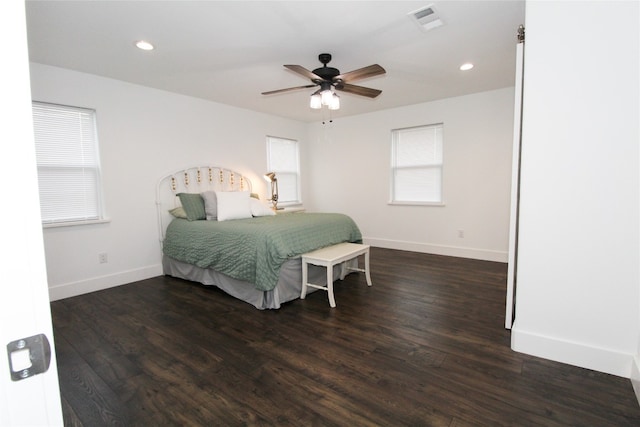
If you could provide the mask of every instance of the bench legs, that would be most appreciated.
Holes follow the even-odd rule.
[[[364,269],[356,267],[348,267],[348,263],[354,262],[357,267],[357,257],[347,261],[343,263],[341,276],[343,279],[348,271],[364,272],[366,276],[367,285],[372,287],[372,283],[370,275],[370,268],[369,253],[367,250],[364,254],[365,267]]]
[[[370,266],[369,255],[369,251],[368,251],[366,252],[365,253],[365,272],[367,284],[370,288],[372,285],[370,274]]]
[[[315,288],[324,290],[328,292],[329,303],[332,308],[335,308],[336,306],[333,287],[333,264],[330,263],[326,265],[326,273],[327,285],[325,286],[316,285],[308,283],[308,264],[303,258],[302,265],[302,286],[300,299],[305,299],[308,287],[310,286]]]
[[[327,288],[328,296],[330,307],[335,308],[336,306],[334,294],[333,283],[333,264],[329,263],[327,266],[326,270],[327,280]]]
[[[308,267],[307,263],[303,258],[302,261],[302,286],[300,299],[305,299],[306,293],[307,293],[308,279]]]
[[[312,287],[327,291],[330,307],[335,308],[336,304],[334,295],[333,276],[334,264],[330,262],[323,262],[311,261],[312,264],[326,267],[326,278],[327,282],[326,286],[315,285],[308,282],[308,266],[309,262],[303,256],[302,261],[302,285],[300,298],[305,299],[308,287]],[[364,253],[365,264],[365,268],[363,269],[355,267],[347,267],[347,263],[355,262],[357,266],[357,256],[351,259],[342,262],[340,279],[343,279],[347,271],[353,271],[364,272],[366,276],[367,285],[372,286],[370,271],[369,251],[364,252]]]

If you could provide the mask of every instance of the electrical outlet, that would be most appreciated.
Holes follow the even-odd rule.
[[[458,231],[458,238],[464,238],[464,230],[460,229]]]
[[[108,257],[107,253],[99,253],[98,255],[99,263],[107,263],[108,261]]]

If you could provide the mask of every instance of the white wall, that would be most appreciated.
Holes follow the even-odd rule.
[[[305,204],[311,210],[344,212],[352,216],[361,228],[366,242],[375,246],[507,262],[514,93],[513,88],[503,89],[339,119],[327,124],[316,123],[311,126],[308,154],[312,160],[307,162],[309,182]],[[443,193],[445,206],[407,206],[389,205],[390,191],[391,129],[431,124],[444,122],[444,164]],[[458,238],[458,230],[464,230],[464,238]]]
[[[303,200],[309,210],[338,211],[352,215],[359,224],[367,242],[380,246],[502,261],[506,260],[508,224],[513,88],[505,89],[338,120],[331,125],[307,124],[60,68],[31,63],[32,99],[96,109],[107,214],[111,221],[105,224],[44,229],[44,236],[50,294],[53,300],[127,283],[161,274],[155,203],[155,186],[159,178],[178,169],[195,164],[221,165],[248,174],[259,193],[266,194],[266,186],[261,176],[266,166],[265,135],[274,135],[297,139],[301,142]],[[445,207],[388,206],[389,184],[390,129],[437,122],[445,122]],[[108,253],[108,264],[99,264],[98,253]],[[457,229],[464,229],[465,239],[457,238]],[[330,177],[330,187],[322,180],[325,174]]]
[[[512,348],[518,351],[630,378],[634,354],[638,353],[640,308],[639,195],[639,12],[638,2],[533,2],[527,2],[520,230],[515,321],[512,333]]]
[[[38,64],[31,64],[32,97],[36,100],[96,109],[106,206],[111,222],[105,224],[45,229],[44,236],[50,294],[52,300],[96,290],[162,274],[155,207],[155,185],[162,176],[185,167],[200,164],[220,165],[247,174],[259,192],[266,195],[266,185],[261,176],[266,170],[266,134],[305,140],[307,127],[302,123],[135,85],[119,81]],[[99,264],[97,255],[102,252],[108,253],[108,264]]]

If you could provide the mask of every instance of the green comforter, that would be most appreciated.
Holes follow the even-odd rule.
[[[362,238],[359,228],[351,218],[343,214],[329,213],[292,213],[246,219],[223,221],[190,221],[183,219],[174,219],[168,226],[163,246],[164,255],[203,268],[212,268],[231,277],[255,284],[256,289],[268,291],[276,286],[281,266],[288,259],[319,248],[343,242],[361,242]]]

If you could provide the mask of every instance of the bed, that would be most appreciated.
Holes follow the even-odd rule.
[[[300,297],[302,276],[300,255],[313,250],[343,242],[361,243],[362,236],[355,222],[349,216],[339,213],[275,212],[253,192],[251,181],[241,173],[215,166],[195,166],[165,175],[158,183],[156,198],[163,270],[166,275],[217,287],[228,294],[261,309],[279,309],[282,304]],[[324,268],[311,266],[309,273],[310,281],[320,283],[326,281]],[[334,279],[338,279],[343,269],[335,268]]]

